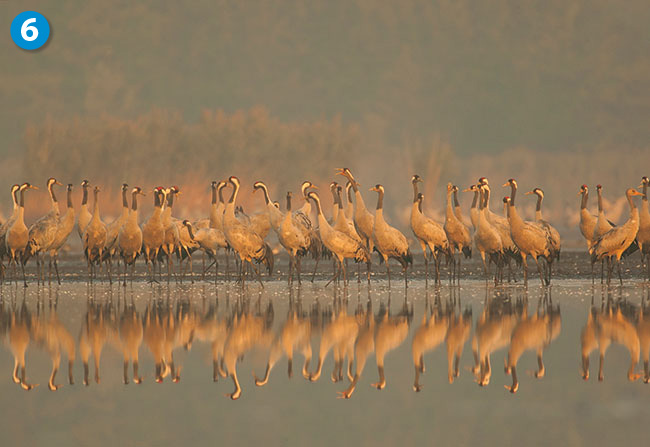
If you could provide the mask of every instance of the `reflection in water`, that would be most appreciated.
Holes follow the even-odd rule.
[[[56,305],[50,305],[47,314],[42,303],[37,308],[37,315],[32,321],[32,336],[36,343],[47,351],[51,358],[52,368],[48,384],[48,388],[53,391],[59,390],[60,386],[54,383],[59,367],[61,358],[61,351],[64,351],[68,359],[68,379],[70,384],[74,384],[73,373],[73,367],[75,360],[75,343],[74,339],[58,318]]]
[[[562,325],[559,308],[545,292],[529,302],[528,292],[515,288],[488,288],[472,332],[472,304],[461,305],[460,288],[452,286],[447,299],[441,298],[441,289],[436,289],[430,299],[426,291],[423,311],[408,343],[414,303],[423,302],[406,296],[399,308],[392,309],[390,292],[373,301],[370,290],[365,301],[358,295],[356,304],[350,305],[347,292],[323,304],[318,297],[303,307],[299,288],[296,296],[291,288],[284,321],[274,321],[275,308],[272,299],[244,294],[223,300],[220,308],[218,299],[190,299],[191,293],[183,294],[181,298],[161,297],[159,289],[143,301],[126,296],[98,295],[90,291],[79,320],[73,321],[75,313],[61,315],[57,297],[46,305],[39,296],[33,308],[25,297],[0,301],[0,334],[14,359],[12,380],[27,391],[37,387],[27,378],[26,352],[34,348],[46,354],[52,364],[47,387],[54,392],[62,386],[55,381],[63,357],[68,359],[68,383],[74,384],[74,364],[78,354],[83,365],[83,383],[88,386],[91,356],[94,366],[94,381],[100,385],[102,351],[111,350],[122,360],[122,383],[142,383],[140,357],[143,352],[153,359],[154,380],[160,384],[166,378],[177,384],[181,377],[180,351],[190,351],[194,342],[207,347],[212,366],[213,381],[230,376],[234,389],[228,396],[235,401],[243,394],[237,367],[247,353],[262,350],[266,365],[263,376],[254,375],[258,387],[269,384],[273,369],[286,357],[288,378],[293,376],[294,354],[302,357],[302,377],[312,382],[318,381],[331,350],[334,364],[330,375],[332,382],[350,381],[337,395],[349,399],[358,386],[369,359],[374,355],[379,379],[370,381],[379,391],[387,385],[385,361],[389,353],[410,346],[409,371],[412,363],[415,375],[412,387],[416,392],[422,389],[422,375],[425,371],[425,357],[445,344],[447,380],[451,385],[460,374],[463,351],[470,338],[474,361],[471,369],[479,386],[489,385],[492,376],[491,357],[499,351],[503,352],[506,375],[511,375],[513,382],[505,387],[513,393],[519,389],[518,362],[529,351],[536,353],[538,369],[532,374],[537,378],[545,377],[543,353],[560,334]],[[646,383],[650,382],[648,358],[650,354],[650,311],[643,299],[640,306],[607,295],[599,307],[591,307],[580,336],[582,352],[582,377],[589,379],[589,354],[598,349],[600,357],[598,380],[603,380],[604,356],[612,342],[624,346],[631,355],[626,377],[631,381],[643,377]],[[317,365],[312,365],[312,349],[318,352]],[[636,371],[640,358],[643,362],[643,375]]]
[[[561,328],[561,322],[559,306],[554,308],[546,295],[543,304],[541,299],[536,313],[531,316],[527,314],[528,307],[524,305],[522,317],[513,331],[510,342],[510,346],[505,367],[505,372],[512,375],[512,383],[511,387],[505,386],[510,392],[514,393],[518,390],[519,384],[517,376],[516,366],[521,355],[528,350],[534,350],[537,356],[538,370],[533,374],[537,378],[543,378],[545,374],[545,368],[543,362],[543,351],[559,335]]]
[[[607,349],[613,342],[624,346],[629,353],[630,363],[627,372],[628,381],[634,381],[642,377],[645,383],[650,383],[650,372],[648,366],[648,359],[650,348],[650,315],[643,299],[640,308],[624,300],[619,299],[615,301],[608,295],[605,302],[604,298],[599,309],[592,306],[587,318],[587,322],[581,332],[582,376],[585,381],[589,379],[589,354],[598,348],[599,354],[599,362],[598,381],[604,381],[604,360]],[[635,373],[635,369],[641,353],[643,354],[644,374]]]
[[[514,306],[509,295],[503,295],[496,291],[495,296],[486,300],[483,310],[476,323],[476,327],[472,342],[472,346],[475,362],[473,371],[480,386],[486,386],[490,383],[491,375],[491,354],[507,346],[510,342],[512,333],[520,319],[522,310],[522,304],[519,300]]]

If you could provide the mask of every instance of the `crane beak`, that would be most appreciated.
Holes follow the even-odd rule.
[[[631,195],[636,196],[643,196],[643,194],[635,190],[634,189]]]
[[[30,185],[30,189],[39,190],[39,189],[38,187],[34,185]]]
[[[510,183],[507,182],[505,183],[501,186],[506,187],[510,186]]]
[[[525,195],[535,194],[534,193],[533,191],[529,191],[524,193],[526,194]]]
[[[462,192],[469,192],[473,191],[469,188],[465,188],[467,189],[462,190]]]
[[[318,187],[317,186],[312,184],[310,188],[314,189],[318,189]]]
[[[57,180],[55,182],[56,185],[63,186],[63,184]]]

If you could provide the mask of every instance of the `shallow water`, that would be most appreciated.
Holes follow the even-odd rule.
[[[0,423],[0,437],[6,445],[62,444],[115,445],[118,438],[137,445],[220,442],[243,444],[380,445],[439,443],[445,445],[505,444],[560,445],[614,444],[623,438],[632,443],[646,441],[645,410],[650,400],[650,387],[641,378],[629,381],[630,354],[643,350],[631,373],[642,376],[650,334],[638,318],[650,292],[640,278],[627,279],[624,286],[593,286],[578,255],[566,257],[551,288],[541,288],[537,279],[526,290],[520,283],[496,287],[481,280],[478,265],[469,263],[460,287],[428,285],[416,274],[406,290],[396,276],[390,290],[385,279],[324,288],[327,275],[291,288],[282,280],[248,284],[245,290],[233,282],[150,285],[140,279],[125,288],[100,281],[88,286],[70,265],[62,286],[2,287],[0,387],[4,402]],[[367,359],[349,400],[336,398],[350,388],[345,358],[339,383],[331,380],[334,352],[353,352],[357,361]],[[519,349],[526,349],[517,363],[518,391],[511,394],[512,376],[504,373],[504,361]],[[138,352],[141,383],[135,385],[132,362],[127,367],[128,386],[124,384],[123,351]],[[424,349],[425,370],[420,376],[421,392],[415,392],[414,346]],[[477,344],[479,357],[490,351],[491,377],[486,386],[486,364],[474,374],[473,346]],[[448,371],[448,351],[462,348],[457,377],[450,383]],[[25,379],[13,382],[14,357],[25,351]],[[386,386],[382,391],[370,386],[380,380],[376,356],[384,357]],[[592,348],[589,380],[583,380],[581,351]],[[61,386],[55,393],[47,388],[57,351],[62,359],[52,384]],[[333,345],[324,358],[321,377],[314,382],[321,345]],[[242,396],[235,402],[226,396],[234,391],[232,376],[236,366]],[[256,386],[254,375],[263,376],[270,357],[275,361],[265,386]],[[544,378],[535,378],[537,346],[543,351]],[[289,379],[286,347],[293,347],[293,376]],[[602,381],[598,381],[599,348],[605,350]],[[303,377],[303,362],[309,346],[313,355]],[[68,383],[68,355],[75,357],[71,369],[74,385]],[[88,362],[88,386],[84,385],[84,361]],[[95,358],[99,359],[99,383],[95,380]],[[213,382],[215,354],[218,380]],[[156,358],[161,365],[157,384]]]

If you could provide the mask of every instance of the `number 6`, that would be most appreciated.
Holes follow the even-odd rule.
[[[38,36],[38,29],[34,26],[27,26],[32,23],[36,22],[36,18],[30,18],[24,22],[21,28],[21,35],[24,40],[30,42],[35,40]],[[28,37],[27,33],[29,30],[32,34]]]

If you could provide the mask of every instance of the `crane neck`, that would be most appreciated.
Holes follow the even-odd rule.
[[[23,210],[24,212],[24,195],[25,189],[21,189],[20,194],[20,201],[19,205],[22,213]]]
[[[287,213],[290,213],[291,211],[291,195],[289,194],[287,194],[286,199],[286,203]]]
[[[315,198],[313,199],[316,205],[317,213],[319,217],[323,216],[322,210],[319,198]]]
[[[452,200],[452,191],[448,189],[447,194],[446,205],[446,209],[448,217],[452,217],[450,216],[453,215]]]
[[[629,204],[630,208],[630,216],[631,216],[636,212],[638,212],[637,209],[636,205],[633,200],[631,195],[630,195],[628,191],[626,194],[627,200]]]
[[[127,195],[127,191],[128,190],[124,189],[122,191],[122,203],[123,209],[124,209],[128,210],[129,206],[128,205]]]
[[[602,194],[600,189],[597,189],[598,203],[598,211],[599,213],[603,212],[603,205],[602,198]]]
[[[83,186],[82,207],[83,205],[87,205],[88,199],[88,186],[86,185]]]
[[[234,205],[236,201],[236,197],[238,193],[239,186],[238,185],[233,183],[233,190],[230,198],[228,202],[230,206],[230,204],[234,206]]]
[[[647,202],[648,201],[647,196],[647,183],[644,182],[643,184],[642,193],[643,195],[642,200]]]
[[[194,240],[195,238],[193,231],[192,225],[186,225],[187,230],[191,240]]]
[[[348,187],[346,184],[346,190],[348,203],[352,204],[353,203],[352,192],[353,192],[352,183],[350,183]]]
[[[212,205],[216,205],[217,203],[217,190],[216,186],[214,186],[212,187],[211,196],[211,203]]]
[[[581,210],[586,209],[588,200],[588,192],[586,191],[582,193],[581,204]]]
[[[414,194],[413,199],[413,203],[417,202],[418,200],[418,196],[419,192],[418,189],[418,185],[416,181],[412,181]]]
[[[176,195],[172,192],[171,191],[169,195],[167,198],[167,207],[171,210],[173,206],[174,199],[174,195]]]
[[[543,198],[542,196],[538,194],[537,196],[536,211],[536,220],[542,220],[542,210],[541,210]]]
[[[67,208],[69,209],[73,209],[72,195],[72,191],[70,188],[67,192]]]
[[[489,213],[489,208],[490,196],[491,192],[490,189],[486,189],[484,195],[484,207]]]
[[[54,183],[50,183],[48,186],[49,193],[51,197],[52,204],[58,208],[57,198],[56,197],[53,187],[54,187]]]
[[[511,192],[510,198],[511,198],[510,204],[513,206],[515,205],[515,201],[517,189],[516,183],[515,185],[514,181],[512,182],[510,182]]]
[[[414,211],[417,209],[421,215],[422,213],[422,202],[423,201],[419,200],[413,203],[413,211]]]
[[[222,185],[218,190],[219,199],[220,203],[226,204],[225,203],[225,201],[223,197],[223,193],[222,192],[225,187],[225,185]]]
[[[475,192],[474,190],[474,195],[473,200],[471,206],[472,210],[473,209],[477,207],[478,198],[479,196],[479,192],[477,189]]]
[[[17,211],[19,207],[19,201],[18,194],[20,190],[21,189],[15,189],[13,192],[12,190],[13,207],[14,211]]]
[[[454,207],[459,209],[460,205],[458,200],[456,188],[454,188],[453,195]]]
[[[94,200],[93,213],[93,217],[97,216],[98,218],[99,214],[99,208],[98,197],[99,191],[95,190],[94,193]]]
[[[512,227],[513,223],[516,225],[518,224],[522,224],[523,222],[516,209],[515,205],[514,205],[511,200],[508,207],[508,220]]]
[[[341,192],[338,188],[335,195],[336,199],[336,203],[338,207],[339,212],[342,212],[343,208],[342,198],[341,196]]]
[[[266,185],[262,184],[261,188],[263,192],[265,201],[265,202],[268,206],[271,202],[268,191]]]
[[[133,192],[132,195],[132,211],[137,212],[137,207],[138,209],[137,202],[137,192]]]
[[[351,183],[353,189],[356,194],[359,190],[358,189],[358,185],[354,178],[350,176],[346,175],[345,175]]]
[[[376,210],[379,211],[383,210],[383,204],[384,192],[380,190],[379,190],[378,194],[378,198],[377,203]]]

